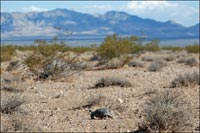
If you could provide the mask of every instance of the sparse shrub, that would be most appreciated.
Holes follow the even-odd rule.
[[[200,49],[199,44],[193,44],[195,45],[190,45],[185,47],[185,50],[191,53],[199,53],[200,51],[199,47]]]
[[[115,86],[126,87],[131,87],[132,86],[130,82],[128,80],[122,79],[115,77],[104,77],[106,78],[101,78],[101,79],[97,81],[94,87],[95,88],[99,88],[111,86]]]
[[[55,77],[60,75],[63,71],[64,72],[65,69],[67,64],[62,60],[58,58],[47,58],[42,64],[42,71],[43,72],[39,73],[39,79],[46,79],[52,77],[50,78],[55,78]]]
[[[180,57],[177,61],[177,63],[184,63],[186,59],[184,57]]]
[[[36,47],[35,52],[40,54],[44,56],[45,57],[51,57],[55,55],[55,53],[59,51],[62,52],[68,51],[69,48],[65,45],[64,44],[60,44],[54,43],[56,44],[40,44]]]
[[[151,62],[153,61],[155,57],[147,56],[146,56],[142,57],[143,62],[144,61]]]
[[[175,56],[174,55],[171,55],[163,57],[164,60],[167,61],[171,61],[175,60]]]
[[[102,104],[102,103],[105,99],[105,96],[101,95],[100,95],[94,94],[96,95],[91,95],[87,100],[87,104],[90,109],[92,106],[96,106]]]
[[[187,73],[180,75],[172,81],[171,86],[172,88],[176,87],[187,86],[196,85],[200,85],[199,75],[200,77],[199,72],[195,71],[194,71],[190,73]]]
[[[30,69],[33,72],[37,75],[39,79],[46,79],[50,77],[54,78],[55,76],[59,76],[59,74],[60,74],[64,71],[67,64],[62,58],[62,56],[60,55],[55,54],[51,55],[45,57],[38,53],[35,53],[35,54],[28,57],[24,62]]]
[[[189,58],[185,60],[185,65],[194,66],[198,64],[197,60],[193,57]]]
[[[25,64],[29,67],[31,71],[36,72],[42,68],[42,63],[43,63],[45,58],[42,56],[38,54],[33,54],[35,55],[30,55],[26,60],[25,58],[24,64]]]
[[[115,69],[119,68],[123,66],[123,62],[118,58],[112,58],[111,61],[110,59],[106,65],[106,68],[109,69]]]
[[[148,66],[148,71],[158,71],[162,69],[166,64],[163,60],[158,60],[160,59],[156,60],[150,64],[149,68]]]
[[[1,125],[2,126],[3,124],[3,130],[2,127],[1,128],[1,132],[44,132],[37,124],[35,120],[31,119],[30,119],[23,114],[17,113],[18,112],[11,114],[7,117],[10,119],[4,120],[2,121]]]
[[[11,61],[9,64],[9,65],[6,70],[9,71],[10,71],[17,67],[18,62],[19,63],[18,59],[17,61]]]
[[[0,62],[2,62],[6,61],[11,60],[11,59],[15,54],[16,47],[11,45],[3,45],[5,46],[1,46],[1,54],[0,52],[1,56]]]
[[[143,63],[141,61],[137,60],[134,60],[128,63],[129,68],[130,67],[143,67]]]
[[[143,127],[149,128],[150,130],[155,132],[156,131],[160,132],[163,131],[170,131],[174,132],[177,131],[181,131],[188,126],[190,126],[190,122],[191,118],[189,108],[187,105],[187,104],[181,97],[180,93],[175,90],[164,90],[159,93],[146,102],[145,109],[146,117],[143,123]]]
[[[170,46],[166,46],[161,48],[164,50],[170,50],[174,52],[177,51],[181,51],[185,49],[182,47]]]
[[[84,62],[78,62],[72,63],[70,67],[72,68],[70,69],[77,70],[83,70],[88,68],[89,67],[87,63],[88,62],[82,61]]]
[[[10,114],[20,109],[18,108],[25,102],[21,97],[20,99],[19,95],[11,95],[11,96],[3,98],[2,100],[1,98],[1,112],[6,114]]]
[[[97,48],[91,47],[84,47],[80,46],[82,47],[69,47],[69,51],[71,51],[77,53],[82,53],[90,51],[93,51]]]
[[[152,51],[153,52],[161,50],[160,49],[159,45],[159,41],[157,40],[152,40],[151,42],[146,44],[145,46],[145,50],[148,51]]]
[[[1,90],[2,90],[10,92],[21,92],[23,90],[20,90],[14,86],[1,86]]]

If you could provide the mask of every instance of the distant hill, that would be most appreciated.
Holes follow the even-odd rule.
[[[141,18],[137,16],[131,15],[125,12],[110,11],[98,16],[94,16],[89,14],[82,13],[66,9],[56,9],[51,11],[41,12],[33,12],[23,13],[17,12],[7,13],[5,12],[1,13],[1,38],[18,37],[26,37],[47,36],[64,35],[68,32],[73,32],[73,35],[78,36],[88,36],[92,37],[99,36],[107,36],[105,35],[116,33],[124,35],[137,35],[139,36],[144,35],[148,38],[168,39],[185,38],[199,38],[199,24],[190,27],[186,27],[177,23],[173,21],[162,22],[156,21],[152,19],[147,19]]]

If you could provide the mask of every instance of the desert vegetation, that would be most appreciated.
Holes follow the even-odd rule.
[[[126,37],[115,34],[107,36],[100,46],[93,45],[86,47],[71,47],[64,43],[55,40],[49,43],[45,41],[35,41],[36,44],[31,46],[21,46],[7,45],[1,46],[1,132],[49,132],[53,131],[60,132],[135,132],[139,131],[150,132],[191,132],[199,130],[199,99],[199,51],[196,49],[200,46],[196,44],[184,47],[161,47],[158,40],[154,40],[142,45],[140,38],[135,36]],[[113,119],[109,119],[112,115]]]
[[[181,96],[179,92],[174,90],[163,90],[163,91],[159,93],[160,94],[154,96],[148,101],[146,103],[145,109],[146,117],[143,123],[143,127],[145,130],[154,132],[156,131],[161,132],[166,131],[171,132],[180,131],[187,127],[188,125],[189,127],[191,122],[190,117],[191,119],[190,109],[187,103],[182,99],[181,100]]]

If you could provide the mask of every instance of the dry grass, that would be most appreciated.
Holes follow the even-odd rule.
[[[149,56],[144,56],[143,58],[142,56],[142,61],[144,61],[151,62],[155,60],[155,57]]]
[[[193,57],[189,58],[185,60],[185,65],[194,66],[196,66],[198,64],[197,60]]]
[[[1,112],[6,114],[10,114],[19,110],[21,105],[25,102],[21,97],[18,96],[20,95],[11,95],[11,96],[3,98],[2,100],[1,98]]]
[[[115,69],[119,68],[123,66],[123,62],[118,58],[113,58],[109,61],[108,62],[106,65],[106,68],[109,69]]]
[[[199,76],[200,76],[198,71],[193,71],[193,72],[182,74],[180,75],[172,81],[171,86],[172,88],[176,87],[189,86],[196,85],[200,85],[200,83]]]
[[[147,71],[152,71],[153,72],[161,70],[166,64],[165,61],[160,59],[161,60],[158,59],[156,60],[150,64],[150,65],[147,69],[149,70]]]
[[[142,62],[138,60],[132,60],[134,61],[130,61],[128,64],[129,67],[143,67],[144,66]]]
[[[186,103],[181,97],[180,93],[178,91],[174,90],[166,90],[162,91],[153,97],[147,102],[146,103],[145,107],[146,119],[145,119],[143,124],[144,128],[147,127],[151,130],[155,132],[156,131],[160,131],[158,132],[165,131],[181,131],[183,130],[190,125],[190,113],[188,109],[189,109]]]

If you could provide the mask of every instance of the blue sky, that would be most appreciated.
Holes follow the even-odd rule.
[[[17,11],[21,12],[40,11],[45,11],[52,10],[58,8],[65,8],[81,12],[93,14],[102,14],[109,10],[123,11],[127,12],[127,13],[139,16],[143,18],[151,18],[159,21],[163,21],[172,20],[176,22],[186,26],[190,26],[199,23],[199,1],[166,1],[162,0],[164,1],[1,1],[1,11],[6,12],[12,12]]]

